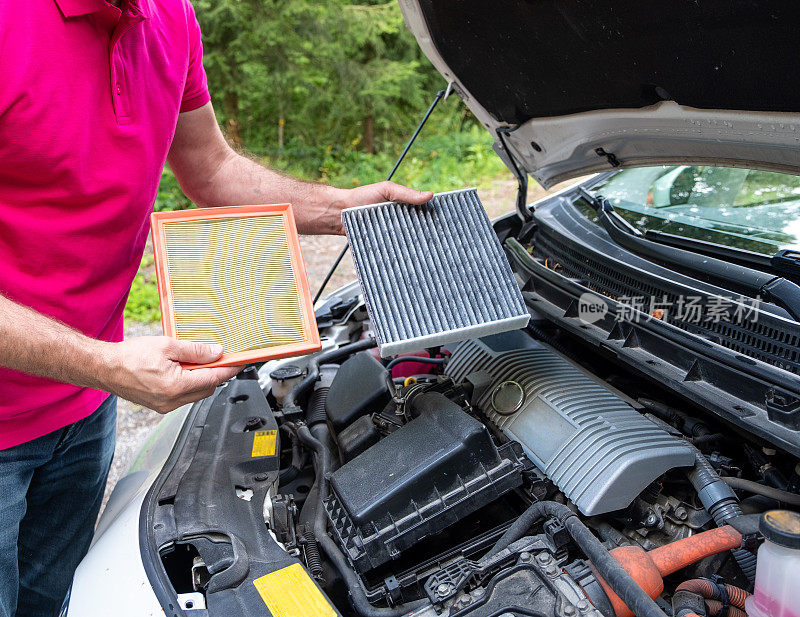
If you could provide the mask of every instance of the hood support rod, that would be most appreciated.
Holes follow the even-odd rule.
[[[528,176],[518,166],[514,157],[509,148],[504,136],[517,130],[520,126],[511,126],[509,127],[498,127],[496,131],[499,141],[507,157],[513,168],[513,173],[517,180],[518,184],[518,189],[516,201],[516,209],[519,216],[523,222],[531,221],[533,217],[527,206]]]
[[[388,175],[386,180],[390,182],[398,168],[439,102],[450,90],[450,85],[447,89],[438,91],[432,103],[411,137]],[[331,278],[349,249],[349,244],[345,244],[343,248],[321,284],[313,300],[313,304],[317,303]]]

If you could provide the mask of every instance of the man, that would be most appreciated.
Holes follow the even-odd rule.
[[[301,234],[341,233],[340,209],[389,199],[423,204],[432,196],[387,182],[348,190],[297,181],[270,171],[230,150],[217,126],[206,86],[199,27],[188,0],[39,0],[5,0],[0,3],[0,356],[0,417],[0,616],[57,615],[76,566],[87,550],[113,452],[116,394],[163,413],[211,394],[216,386],[237,373],[233,368],[184,371],[179,363],[213,362],[223,351],[218,347],[157,337],[146,337],[122,342],[122,311],[146,241],[150,213],[166,158],[188,197],[201,207],[291,201]]]

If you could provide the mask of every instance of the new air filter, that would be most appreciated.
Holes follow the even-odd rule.
[[[224,356],[209,366],[237,365],[318,351],[320,344],[291,208],[288,204],[215,208],[176,212],[161,212],[152,214],[152,230],[164,334],[180,339],[223,345]]]
[[[385,357],[399,353],[524,327],[530,318],[514,276],[475,189],[438,194],[424,206],[389,203],[346,209],[342,215],[346,233],[352,249],[354,261],[381,353]]]

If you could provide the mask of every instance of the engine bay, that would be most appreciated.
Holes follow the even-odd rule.
[[[755,578],[758,517],[771,508],[798,507],[798,460],[766,445],[748,439],[710,415],[676,404],[675,398],[560,335],[556,327],[544,332],[539,326],[401,355],[390,362],[379,358],[363,308],[356,301],[334,328],[342,342],[313,358],[302,368],[287,360],[262,367],[258,378],[281,428],[281,478],[268,497],[271,512],[292,512],[266,521],[286,550],[300,559],[341,615],[685,615],[690,609],[710,615],[744,615],[744,600],[730,590],[752,591]]]
[[[733,386],[712,406],[648,372],[662,367],[641,352],[657,350],[652,339],[637,348],[637,332],[618,338],[626,351],[640,354],[641,363],[591,344],[567,322],[535,314],[526,328],[381,358],[362,295],[355,283],[333,295],[316,311],[324,348],[320,353],[249,368],[196,408],[183,439],[144,506],[142,554],[156,566],[147,572],[163,606],[221,614],[261,615],[265,604],[271,615],[419,616],[424,617],[598,616],[697,617],[773,615],[746,608],[758,586],[757,566],[769,534],[800,539],[800,465],[783,432],[747,431],[744,402],[730,418],[716,409],[736,394]],[[682,382],[708,386],[714,374],[694,367]],[[526,301],[544,303],[521,282]],[[741,378],[739,388],[747,395],[752,377]],[[783,556],[774,572],[789,567]]]

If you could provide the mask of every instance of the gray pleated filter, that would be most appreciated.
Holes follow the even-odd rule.
[[[438,194],[424,206],[415,206],[393,202],[347,209],[341,213],[346,233],[352,250],[355,266],[382,357],[520,328],[527,325],[529,314],[510,266],[474,188]]]

